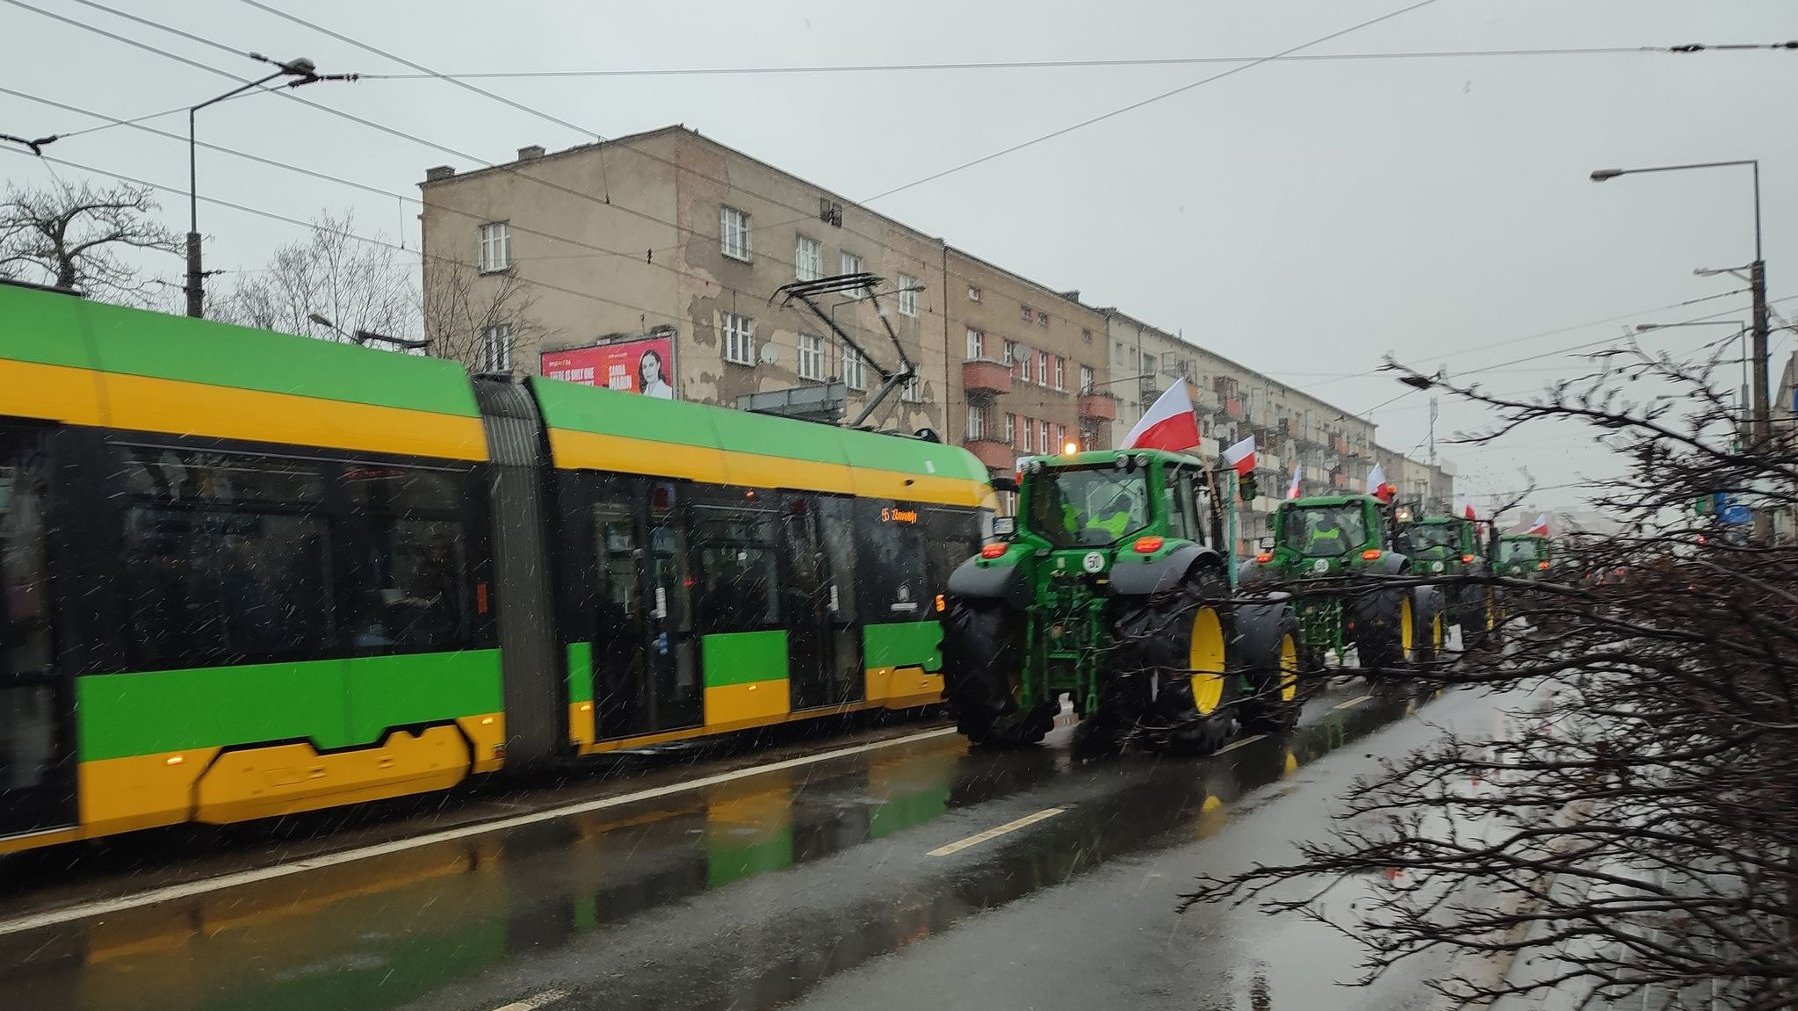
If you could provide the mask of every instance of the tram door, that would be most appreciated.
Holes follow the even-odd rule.
[[[594,499],[592,515],[595,543],[595,592],[598,614],[593,649],[600,737],[615,738],[698,726],[703,719],[703,697],[698,678],[698,651],[690,604],[691,586],[680,492],[674,483],[631,478],[607,478]]]
[[[33,432],[0,426],[0,837],[70,825],[76,821],[74,764],[65,716],[70,710],[69,686],[59,672],[53,648],[44,476],[43,439]]]
[[[832,501],[813,496],[788,495],[783,511],[780,538],[782,618],[787,630],[791,710],[798,711],[842,704],[863,697],[859,643],[854,624],[853,571],[841,557],[842,535],[853,534],[849,525],[832,523]]]

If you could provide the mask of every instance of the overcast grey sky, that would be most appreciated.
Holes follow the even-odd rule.
[[[1386,354],[1459,373],[1619,335],[1625,321],[1746,315],[1746,295],[1677,310],[1656,308],[1740,286],[1690,271],[1752,259],[1749,173],[1730,169],[1588,182],[1591,168],[1759,157],[1771,296],[1798,296],[1798,132],[1791,129],[1798,52],[1761,52],[1268,63],[875,202],[880,210],[1093,304],[1117,306],[1360,413],[1403,392],[1390,378],[1360,375]],[[1184,3],[1005,2],[596,4],[318,0],[302,6],[306,19],[447,73],[1267,55],[1407,6],[1416,0],[1196,0]],[[607,137],[679,122],[850,197],[866,197],[1225,70],[1224,66],[1178,66],[482,81],[484,87]],[[1798,38],[1798,7],[1789,0],[1441,0],[1308,51],[1343,53],[1767,42]],[[231,81],[20,8],[33,5],[249,78],[258,65],[69,0],[4,0],[0,36],[10,41],[0,87],[123,118],[186,105],[231,88]],[[200,138],[410,196],[427,165],[476,163],[261,94],[202,112]],[[303,97],[497,163],[530,142],[558,149],[590,138],[438,81],[368,80],[304,89]],[[202,151],[201,193],[301,219],[353,208],[360,231],[416,239],[415,205]],[[314,58],[321,71],[402,72],[404,68],[234,0],[104,3],[238,49]],[[1612,467],[1585,435],[1539,428],[1478,451],[1444,446],[1468,489],[1489,494],[1517,487],[1525,464],[1540,484],[1559,485]],[[55,156],[185,189],[186,144],[120,127],[56,143]],[[299,228],[202,204],[210,267],[255,267]],[[0,132],[31,136],[82,129],[99,121],[0,94]],[[1427,395],[1413,393],[1374,411],[1382,445],[1412,451],[1427,437]],[[1480,375],[1497,392],[1527,391],[1584,363],[1560,355]],[[81,174],[8,154],[0,163],[9,182]],[[1481,424],[1477,410],[1444,401],[1438,435]],[[1712,337],[1689,328],[1656,337],[1671,349]],[[185,232],[185,200],[163,194],[170,223]],[[183,115],[147,124],[181,134]],[[1774,375],[1793,343],[1776,338]]]

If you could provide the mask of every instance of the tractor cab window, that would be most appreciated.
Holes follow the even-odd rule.
[[[1284,512],[1280,545],[1310,557],[1325,557],[1341,555],[1357,548],[1368,540],[1364,511],[1358,502],[1338,505],[1290,507]]]
[[[1041,471],[1032,476],[1030,514],[1031,528],[1057,547],[1097,546],[1113,543],[1147,526],[1149,516],[1147,479],[1143,470],[1128,472],[1109,467]]]
[[[1452,524],[1421,524],[1408,527],[1407,533],[1414,553],[1420,554],[1439,553],[1458,553],[1459,547],[1456,527]]]
[[[1542,559],[1545,555],[1540,542],[1533,540],[1517,540],[1505,539],[1499,543],[1499,560],[1503,562],[1533,562]]]

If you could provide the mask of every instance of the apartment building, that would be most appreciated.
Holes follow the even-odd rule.
[[[428,170],[422,188],[427,326],[435,333],[461,321],[433,317],[432,289],[461,285],[469,291],[478,369],[537,374],[547,351],[573,361],[573,350],[627,347],[630,359],[608,383],[589,368],[559,370],[575,380],[639,390],[637,348],[673,358],[658,368],[674,398],[740,407],[753,395],[811,390],[813,414],[855,417],[881,383],[880,370],[897,371],[903,358],[914,364],[917,378],[884,400],[867,423],[894,430],[946,429],[945,405],[960,399],[961,353],[948,356],[943,312],[944,243],[684,127],[675,126],[553,153],[527,146],[508,164],[462,172],[444,165]],[[864,352],[857,354],[801,303],[784,304],[775,293],[788,282],[866,271],[885,280],[875,292],[853,291],[824,297],[819,304]]]
[[[961,399],[949,404],[949,423],[968,449],[994,471],[1010,472],[1019,456],[1109,447],[1115,405],[1105,390],[1107,366],[1104,316],[1079,302],[1077,292],[1057,292],[951,246],[946,259],[948,276],[945,310],[951,333],[962,335],[962,354]]]

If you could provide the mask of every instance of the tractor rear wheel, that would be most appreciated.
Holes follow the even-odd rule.
[[[1220,607],[1229,592],[1222,574],[1208,567],[1189,572],[1173,590],[1121,603],[1114,629],[1117,646],[1108,680],[1117,682],[1119,701],[1112,708],[1128,725],[1122,731],[1140,730],[1143,743],[1151,747],[1193,755],[1209,754],[1224,744],[1232,729],[1241,679],[1230,659],[1230,638],[1226,619]],[[1118,721],[1100,724],[1101,729],[1116,732]]]
[[[1257,733],[1283,732],[1296,726],[1306,696],[1301,693],[1302,666],[1299,621],[1289,606],[1282,604],[1239,605],[1233,616],[1235,631],[1233,656],[1248,687],[1238,706],[1238,719],[1245,730]]]
[[[943,618],[943,668],[947,706],[960,732],[976,745],[1021,746],[1038,744],[1053,726],[1053,707],[1039,706],[1026,713],[1017,705],[1015,683],[1023,660],[1021,615],[996,601],[955,599],[950,604]]]
[[[1405,588],[1383,589],[1373,586],[1364,586],[1353,593],[1345,608],[1352,617],[1355,643],[1360,667],[1365,677],[1371,678],[1408,669],[1415,662],[1417,624],[1412,594]]]
[[[1436,586],[1419,586],[1412,591],[1416,636],[1415,640],[1414,661],[1419,664],[1427,664],[1444,659],[1446,653],[1448,617],[1444,592]]]

